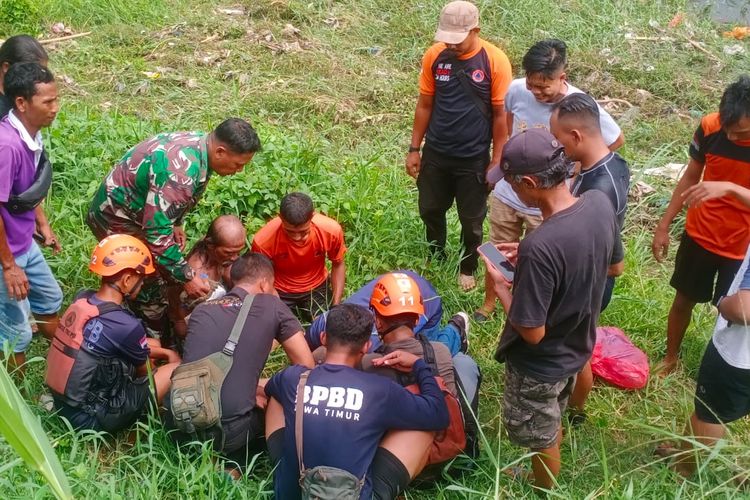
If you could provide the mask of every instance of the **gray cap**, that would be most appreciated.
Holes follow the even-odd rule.
[[[554,164],[563,153],[564,148],[549,131],[543,128],[532,128],[519,133],[508,140],[503,149],[501,168],[505,174],[533,174],[547,170]]]

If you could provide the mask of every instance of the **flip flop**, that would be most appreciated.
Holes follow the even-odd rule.
[[[485,309],[479,308],[472,315],[473,322],[474,321],[478,323],[482,323],[485,322],[489,320],[489,314],[491,313],[486,313]]]

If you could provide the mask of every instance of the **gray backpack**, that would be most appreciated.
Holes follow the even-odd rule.
[[[195,361],[182,364],[175,369],[171,377],[172,384],[170,389],[171,413],[175,427],[181,431],[192,435],[221,436],[220,441],[216,445],[223,445],[223,433],[221,425],[221,391],[224,380],[233,365],[233,356],[255,296],[248,294],[244,300],[229,337],[222,350]]]
[[[301,374],[297,389],[297,397],[295,415],[295,436],[300,476],[299,480],[302,500],[359,500],[361,491],[364,484],[364,478],[359,479],[348,471],[334,467],[326,466],[318,466],[310,469],[306,469],[303,462],[303,424],[304,402],[304,391],[310,370]]]

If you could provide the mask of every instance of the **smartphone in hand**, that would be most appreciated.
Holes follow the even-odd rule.
[[[514,281],[515,268],[508,260],[503,253],[498,250],[491,242],[487,242],[478,247],[477,251],[488,259],[495,268],[502,273],[505,278],[510,282]]]

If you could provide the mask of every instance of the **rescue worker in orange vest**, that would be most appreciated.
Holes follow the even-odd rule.
[[[173,351],[161,348],[157,342],[147,338],[145,328],[141,321],[123,306],[124,301],[137,296],[147,275],[155,272],[152,255],[144,244],[132,236],[119,234],[106,237],[95,247],[88,269],[101,277],[101,285],[98,291],[88,290],[79,294],[60,320],[48,354],[46,382],[52,393],[55,407],[60,415],[68,420],[74,428],[99,430],[113,432],[129,427],[142,415],[150,396],[146,363],[165,362],[153,371],[157,400],[161,400],[169,388],[172,371],[179,365],[180,357]]]

